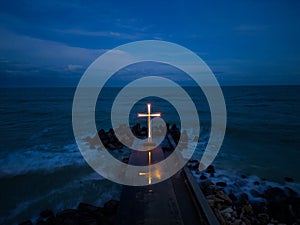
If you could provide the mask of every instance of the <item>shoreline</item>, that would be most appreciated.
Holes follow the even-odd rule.
[[[264,180],[260,184],[255,181],[254,188],[248,193],[243,191],[239,192],[231,191],[231,184],[229,184],[232,180],[225,181],[215,167],[211,165],[204,171],[199,172],[195,167],[199,162],[195,160],[190,160],[186,166],[190,169],[193,175],[196,179],[208,202],[213,210],[221,225],[234,224],[252,225],[253,224],[296,224],[300,223],[300,200],[299,193],[288,187],[284,186],[272,186],[267,184],[264,188],[260,188],[268,181]],[[57,212],[47,209],[42,209],[36,220],[29,220],[19,223],[19,225],[51,225],[64,224],[64,221],[68,221],[67,225],[78,224],[79,221],[86,221],[80,224],[102,224],[113,225],[116,218],[119,204],[119,200],[111,199],[102,206],[94,206],[87,203],[79,202],[77,209],[67,209]],[[247,180],[248,177],[242,175],[236,184],[241,186],[240,181]],[[252,195],[254,195],[258,198],[254,199]]]
[[[199,163],[193,160],[193,164],[188,165],[192,172],[210,205],[221,224],[243,224],[247,225],[256,224],[300,224],[300,198],[299,193],[286,185],[283,185],[263,179],[257,180],[250,179],[255,175],[249,176],[242,175],[239,177],[229,177],[217,171],[214,166],[210,165],[206,170],[199,172],[195,167],[191,166]],[[289,182],[293,183],[292,178],[286,178]]]
[[[254,175],[249,176],[234,174],[229,171],[220,170],[216,170],[213,165],[208,166],[205,171],[199,171],[199,161],[191,159],[186,165],[191,171],[197,182],[205,195],[208,202],[221,224],[242,224],[246,225],[255,224],[291,224],[300,223],[300,199],[299,194],[291,188],[281,184],[262,179]],[[21,225],[54,225],[65,224],[61,221],[68,220],[70,225],[74,224],[78,224],[78,221],[90,221],[82,224],[114,224],[119,204],[117,200],[111,199],[101,207],[80,202],[76,209],[66,209],[55,213],[51,210],[42,209],[41,213],[34,223],[29,220],[18,224]],[[124,147],[115,136],[111,128],[108,132],[100,130],[97,135],[106,142],[105,144],[111,152],[124,162],[126,162],[126,157],[122,158]],[[139,136],[144,136],[145,130],[136,125],[132,131]],[[113,204],[114,210],[105,216],[105,208]],[[85,139],[93,147],[95,137]],[[179,130],[175,127],[169,130],[175,134],[175,140]],[[285,177],[286,182],[294,183],[293,178]]]

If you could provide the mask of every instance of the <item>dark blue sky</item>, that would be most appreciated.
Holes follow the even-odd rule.
[[[18,1],[2,0],[0,4],[0,86],[75,86],[88,65],[104,52],[121,44],[139,40],[154,39],[174,42],[188,48],[198,54],[212,69],[221,85],[249,85],[300,84],[300,1],[281,0],[243,1],[130,1],[75,1],[69,2],[62,0],[45,1],[37,0],[32,1],[24,0]]]

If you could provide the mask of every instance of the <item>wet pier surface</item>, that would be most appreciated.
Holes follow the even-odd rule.
[[[184,168],[173,176],[166,180],[156,184],[151,184],[151,180],[149,180],[150,185],[144,186],[123,186],[117,220],[117,225],[132,225],[136,224],[141,225],[176,225],[213,224],[219,224],[216,218],[207,202],[202,192],[188,168]],[[164,145],[151,150],[151,163],[155,163],[167,158],[171,151],[163,151],[166,147],[172,150],[174,147],[175,142],[169,134],[163,144]],[[129,164],[136,165],[147,165],[149,162],[149,156],[147,152],[139,151],[132,151],[129,160]],[[146,171],[143,175],[147,176]]]

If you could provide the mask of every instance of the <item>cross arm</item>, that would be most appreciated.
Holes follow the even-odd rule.
[[[138,113],[138,117],[146,117],[150,115],[146,114]]]

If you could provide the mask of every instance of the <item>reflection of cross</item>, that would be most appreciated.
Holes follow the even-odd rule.
[[[139,172],[139,176],[148,176],[148,184],[151,184],[152,182],[152,175],[150,169],[151,162],[152,158],[150,150],[148,153],[148,172]]]
[[[161,115],[161,113],[155,113],[151,114],[151,104],[147,103],[149,104],[147,104],[148,112],[147,114],[138,113],[138,117],[148,117],[148,144],[152,143],[152,139],[151,124],[151,117],[160,117]]]

